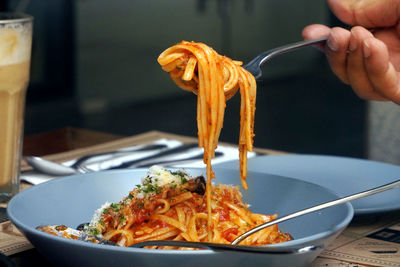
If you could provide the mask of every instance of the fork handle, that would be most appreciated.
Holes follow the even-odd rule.
[[[269,51],[265,52],[264,58],[260,61],[260,66],[264,64],[267,60],[276,55],[282,54],[305,47],[317,44],[324,43],[327,41],[327,37],[323,37],[323,38],[316,39],[304,41],[302,41],[286,45],[273,49]]]
[[[277,55],[285,53],[305,47],[317,44],[324,43],[327,41],[327,36],[322,38],[297,42],[278,47],[264,52],[259,55],[252,60],[247,64],[243,67],[246,69],[251,73],[253,74],[256,79],[260,77],[261,75],[261,71],[260,67],[268,60],[273,57]]]

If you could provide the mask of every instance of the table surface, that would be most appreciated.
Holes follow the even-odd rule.
[[[184,142],[197,142],[197,137],[189,137],[157,131],[153,131],[129,137],[122,136],[100,132],[92,131],[84,129],[79,129],[67,127],[62,129],[33,136],[29,136],[24,139],[24,146],[23,155],[32,155],[43,156],[51,160],[60,162],[70,160],[88,154],[110,151],[128,146],[149,143],[162,138],[168,138],[178,140]],[[35,265],[42,266],[52,266],[35,248],[8,256],[19,266],[31,266]],[[337,262],[332,263],[328,260],[321,259],[319,258],[314,266],[339,266]],[[285,152],[267,149],[255,148],[256,152],[271,154],[285,154]],[[26,170],[30,168],[24,161],[21,164],[21,170]],[[32,185],[21,183],[21,190],[22,190]],[[346,263],[340,266],[367,266],[365,265],[349,265]],[[235,146],[237,145],[220,142],[221,144]]]

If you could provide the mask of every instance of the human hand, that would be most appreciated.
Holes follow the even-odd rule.
[[[345,83],[350,85],[358,96],[364,99],[385,101],[390,100],[400,105],[400,26],[399,22],[400,16],[397,12],[400,8],[400,1],[380,0],[328,0],[329,6],[338,18],[349,25],[356,25],[349,30],[337,27],[332,28],[322,25],[309,25],[303,31],[303,38],[312,39],[328,36],[328,41],[323,48],[333,72]]]

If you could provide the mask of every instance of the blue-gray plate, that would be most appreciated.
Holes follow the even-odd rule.
[[[159,250],[118,247],[106,245],[101,245],[66,239],[41,232],[36,230],[36,226],[48,224],[52,225],[63,224],[75,228],[81,223],[90,221],[94,211],[107,201],[116,203],[130,192],[146,173],[146,169],[135,170],[120,170],[76,175],[57,179],[32,187],[20,193],[11,200],[8,206],[8,215],[12,221],[38,250],[50,261],[58,266],[220,266],[308,266],[322,250],[292,255],[240,252],[217,252],[209,250],[193,251]],[[318,185],[291,178],[253,172],[248,173],[248,183],[249,189],[244,193],[244,201],[250,204],[253,212],[268,214],[276,213],[280,216],[337,198],[335,193]],[[285,247],[299,247],[311,245],[326,246],[346,227],[353,217],[353,209],[351,205],[346,203],[297,218],[283,223],[279,225],[281,231],[290,233],[294,237],[294,241],[273,245]],[[238,171],[215,168],[216,182],[227,184],[240,184]],[[193,177],[204,173],[204,169],[186,169]]]
[[[259,172],[290,177],[317,184],[332,190],[340,196],[344,196],[356,193],[398,180],[400,177],[400,166],[368,160],[334,156],[312,155],[271,155],[269,156],[260,156],[248,159],[248,169]],[[357,200],[352,202],[356,216],[363,215],[375,215],[384,212],[394,211],[400,209],[400,187],[380,194]],[[238,169],[238,163],[236,160],[215,165],[219,168]]]

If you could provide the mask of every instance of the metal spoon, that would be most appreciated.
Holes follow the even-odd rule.
[[[47,160],[43,158],[34,156],[25,156],[24,158],[29,165],[30,165],[36,170],[42,173],[57,176],[64,176],[71,175],[79,173],[83,173],[74,168],[63,165],[62,164]]]
[[[59,176],[64,176],[71,175],[79,173],[85,173],[93,171],[89,169],[83,164],[89,157],[93,157],[90,155],[77,160],[77,162],[70,167],[62,164],[50,161],[40,157],[32,156],[25,156],[24,158],[27,162],[30,165],[36,170],[42,173],[50,175]],[[164,149],[157,153],[141,158],[131,161],[129,161],[132,165],[136,163],[137,164],[145,160],[153,159],[159,157],[177,153],[190,149],[197,146],[196,144],[189,143],[174,148]],[[153,150],[155,145],[150,145],[150,149],[148,149],[148,146],[132,151],[122,151],[118,154],[124,153],[122,154],[133,153],[138,151]],[[124,163],[112,168],[120,168],[129,167],[125,161]],[[116,156],[117,152],[106,153],[93,155],[94,156],[110,154],[111,155],[115,154]],[[134,167],[139,167],[137,166],[131,166]]]
[[[86,168],[83,168],[86,161],[93,158],[101,156],[108,156],[113,157],[130,154],[138,152],[148,151],[155,150],[162,150],[160,151],[169,150],[165,144],[145,144],[147,145],[138,146],[128,149],[94,154],[86,155],[82,157],[77,159],[75,163],[71,166],[66,166],[62,164],[50,161],[40,157],[32,156],[25,156],[24,158],[28,164],[32,166],[35,170],[45,174],[56,176],[64,176],[71,175],[79,173],[84,173],[92,171]]]
[[[256,79],[260,77],[261,77],[262,74],[261,67],[266,61],[275,56],[281,54],[295,50],[305,47],[317,44],[326,42],[327,38],[328,37],[323,38],[298,42],[286,45],[269,50],[260,54],[243,67],[252,74]]]

